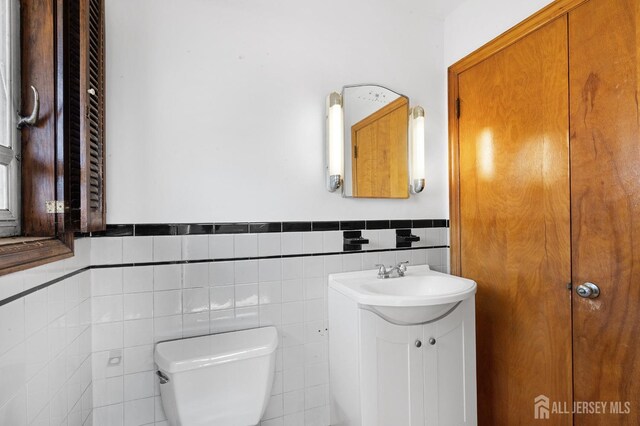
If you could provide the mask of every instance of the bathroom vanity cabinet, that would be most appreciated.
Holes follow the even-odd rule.
[[[399,325],[391,323],[343,293],[330,286],[329,293],[331,415],[331,425],[359,426],[476,425],[476,408],[474,294],[462,300],[444,317],[425,324],[411,325]],[[394,285],[402,286],[402,278],[394,280]]]

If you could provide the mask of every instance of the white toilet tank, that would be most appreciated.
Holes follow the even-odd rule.
[[[154,357],[159,369],[160,389],[163,406],[169,423],[173,426],[246,426],[258,424],[264,412],[271,393],[275,368],[275,352],[278,342],[277,331],[273,326],[157,343]]]

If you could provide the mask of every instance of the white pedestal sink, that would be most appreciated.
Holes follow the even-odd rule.
[[[427,266],[410,266],[404,277],[379,279],[375,270],[329,275],[329,294],[331,413],[331,425],[359,426],[476,425],[475,335],[474,304],[476,285],[474,281],[433,271]]]

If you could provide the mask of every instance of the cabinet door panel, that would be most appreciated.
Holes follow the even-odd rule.
[[[576,415],[576,425],[637,425],[640,396],[640,345],[638,339],[640,332],[640,128],[638,98],[640,83],[640,2],[636,0],[618,0],[600,1],[593,0],[569,13],[571,109],[571,173],[573,269],[573,287],[588,282],[596,283],[601,290],[599,298],[587,299],[573,295],[575,401],[616,401],[631,402],[632,414]]]
[[[362,424],[384,426],[424,426],[423,412],[422,351],[415,346],[415,341],[422,338],[422,326],[398,326],[387,322],[369,311],[361,311],[361,364]]]
[[[570,281],[570,234],[568,120],[568,57],[566,16],[551,22],[459,75],[460,116],[459,123],[460,262],[462,275],[478,282],[477,306],[478,407],[479,424],[492,426],[526,424],[533,421],[533,400],[542,393],[554,400],[571,402],[571,295],[566,286]],[[548,424],[571,425],[571,415],[552,418]]]

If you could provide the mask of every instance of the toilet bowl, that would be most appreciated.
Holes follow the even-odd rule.
[[[161,398],[167,419],[172,426],[248,426],[258,424],[264,412],[271,393],[275,369],[275,352],[278,342],[277,331],[273,326],[157,343],[154,356],[158,369]]]

